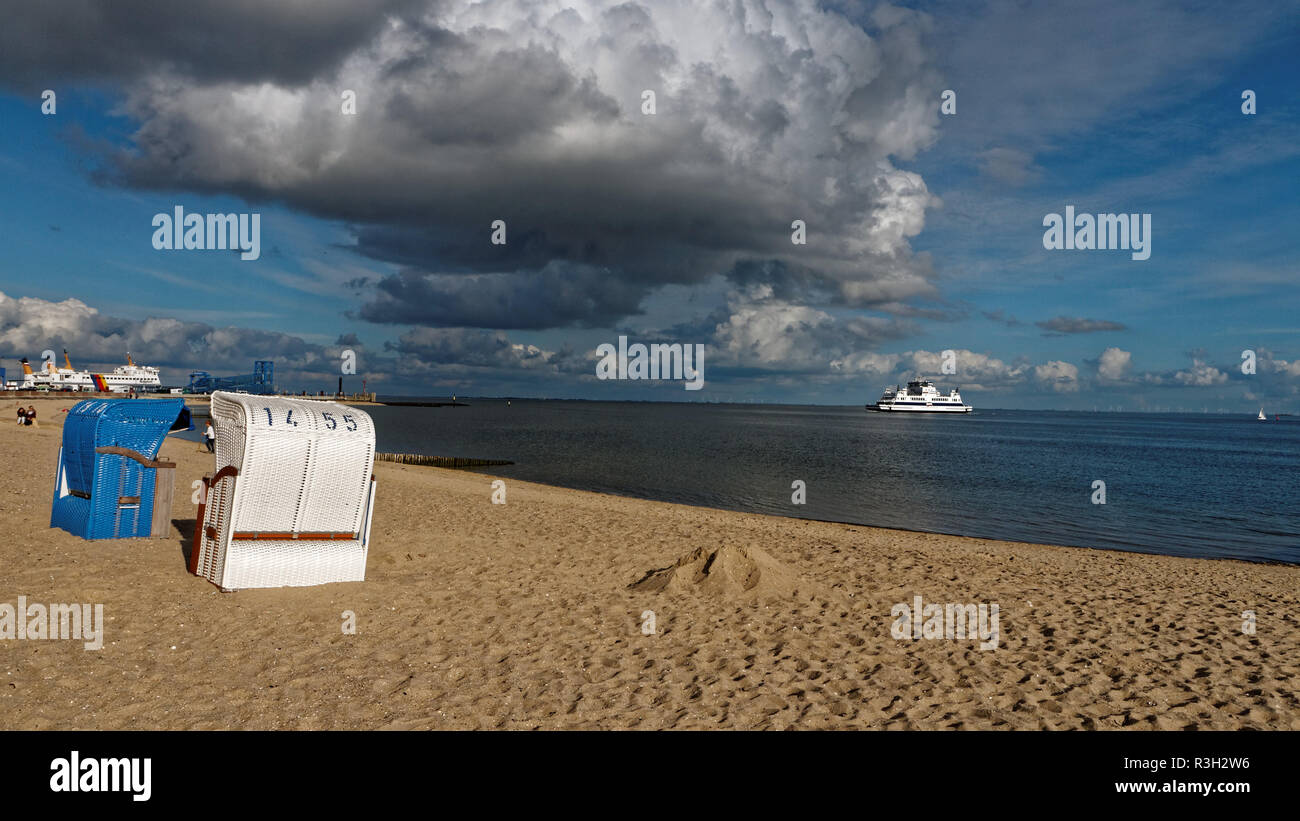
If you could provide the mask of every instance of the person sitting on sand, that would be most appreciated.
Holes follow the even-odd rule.
[[[22,426],[26,424],[26,410],[19,404],[17,411],[17,425]]]
[[[26,419],[25,424],[31,426],[39,427],[36,421],[37,414],[34,406],[29,405],[26,412]]]

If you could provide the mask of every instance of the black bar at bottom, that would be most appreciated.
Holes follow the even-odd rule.
[[[538,803],[599,806],[611,790],[636,807],[671,806],[684,799],[695,810],[790,801],[810,811],[835,805],[882,808],[900,801],[913,812],[955,808],[1002,812],[1051,811],[1052,807],[1182,806],[1190,800],[1221,812],[1263,799],[1275,804],[1294,796],[1293,733],[744,733],[738,732],[686,733],[142,732],[0,732],[0,765],[6,797],[39,808],[115,806],[127,809],[226,807],[248,810],[340,810],[343,806],[417,802],[454,797],[488,802],[494,813],[515,802],[536,812]]]

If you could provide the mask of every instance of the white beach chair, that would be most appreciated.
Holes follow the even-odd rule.
[[[216,435],[216,472],[210,479],[206,476],[190,560],[190,570],[226,590],[305,585],[364,580],[375,489],[373,473],[375,438],[373,423],[367,413],[335,402],[216,392],[212,394],[211,409]]]

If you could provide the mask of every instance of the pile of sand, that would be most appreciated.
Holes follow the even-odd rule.
[[[639,592],[696,592],[723,598],[788,598],[813,595],[819,592],[817,586],[805,580],[765,552],[755,547],[724,546],[717,548],[698,548],[682,557],[668,567],[650,571],[627,589]]]

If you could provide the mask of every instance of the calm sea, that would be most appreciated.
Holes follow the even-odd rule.
[[[574,488],[720,508],[970,536],[1192,556],[1300,563],[1300,422],[1258,422],[1249,415],[1140,414],[982,410],[963,416],[873,414],[860,408],[547,401],[468,400],[470,407],[368,407],[377,425],[379,450],[514,460],[516,465],[489,469],[494,474]],[[798,479],[807,484],[807,504],[793,505],[791,485]],[[1093,504],[1095,480],[1105,482],[1105,504]]]

